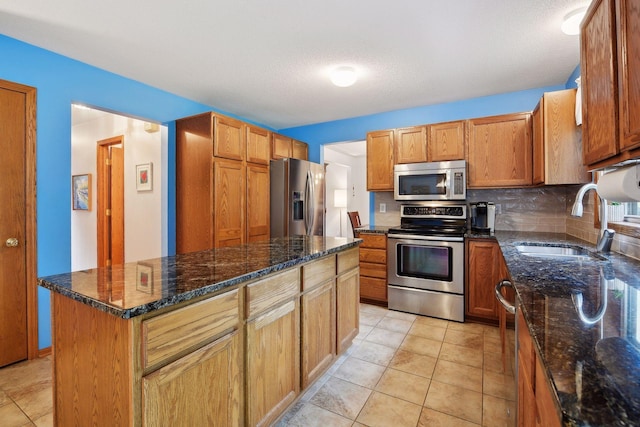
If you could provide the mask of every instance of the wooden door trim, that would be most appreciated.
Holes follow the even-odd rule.
[[[104,208],[102,205],[106,199],[106,195],[103,192],[105,187],[104,183],[105,175],[105,167],[104,162],[106,158],[104,148],[107,148],[112,145],[122,144],[124,150],[124,134],[97,141],[96,159],[97,165],[97,195],[96,199],[97,225],[97,265],[102,267],[102,261],[105,255],[104,236],[105,223],[104,218]]]
[[[37,280],[37,225],[36,180],[36,101],[37,88],[3,80],[0,80],[0,88],[15,91],[25,94],[26,107],[25,116],[26,127],[25,132],[25,164],[26,168],[25,179],[25,253],[27,308],[27,356],[29,360],[39,357],[38,340],[38,304],[37,295],[38,291]]]

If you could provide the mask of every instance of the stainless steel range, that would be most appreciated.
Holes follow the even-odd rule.
[[[467,220],[467,206],[459,202],[441,201],[432,201],[401,205],[401,227],[388,230],[388,305],[390,309],[463,322],[464,318],[464,236]]]

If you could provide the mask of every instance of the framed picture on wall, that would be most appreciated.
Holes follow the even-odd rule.
[[[153,266],[149,264],[143,263],[138,263],[137,266],[136,277],[137,275],[136,286],[136,290],[150,294],[154,293],[153,292]]]
[[[152,162],[148,163],[142,164],[136,166],[136,187],[137,191],[151,191],[153,179],[152,174]]]
[[[73,210],[80,210],[91,211],[91,174],[83,174],[81,175],[72,175],[72,206]]]

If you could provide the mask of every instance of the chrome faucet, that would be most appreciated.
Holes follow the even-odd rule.
[[[600,201],[600,224],[601,224],[599,236],[596,245],[596,252],[608,253],[611,247],[615,231],[607,228],[608,224],[607,207],[607,201],[598,194]],[[583,213],[583,206],[582,202],[585,195],[589,190],[597,190],[597,185],[594,183],[589,183],[582,186],[579,190],[572,208],[571,215],[577,217],[582,217]]]

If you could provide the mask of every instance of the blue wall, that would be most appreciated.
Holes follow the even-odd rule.
[[[174,95],[5,36],[0,34],[0,78],[37,88],[37,201],[38,277],[69,271],[71,264],[71,217],[70,202],[71,148],[71,103],[76,102],[167,125],[169,140],[168,200],[169,254],[175,253],[175,124],[174,119],[212,110],[228,114],[215,108]],[[506,113],[532,110],[543,92],[562,89],[563,85],[390,112],[282,130],[280,132],[309,143],[309,156],[312,161],[319,161],[322,143],[364,139],[368,131]],[[38,288],[39,348],[51,346],[49,291]]]

